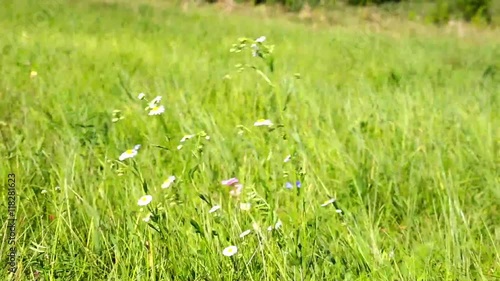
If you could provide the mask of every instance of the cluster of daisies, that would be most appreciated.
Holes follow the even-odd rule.
[[[259,57],[263,58],[268,54],[272,53],[272,48],[263,44],[266,39],[265,35],[254,40],[241,38],[239,44],[234,44],[230,51],[233,52],[239,52],[248,47],[251,41],[250,48],[254,57]],[[162,97],[158,96],[150,101],[148,101],[144,93],[139,93],[138,99],[147,101],[148,105],[145,109],[150,116],[159,115],[165,113],[165,107],[160,104]],[[221,184],[230,188],[229,194],[234,197],[239,197],[243,190],[243,186],[236,177],[221,181]],[[119,156],[119,160],[122,161],[136,156],[141,146],[137,145],[130,149],[124,152]],[[203,131],[197,134],[192,134],[186,135],[180,140],[180,144],[177,147],[178,150],[182,149],[184,142],[197,136],[210,140],[210,137]],[[254,122],[254,127],[273,127],[274,123],[268,119],[260,119]],[[153,195],[145,195],[138,199],[137,204],[142,207],[151,203],[153,199]],[[227,247],[222,251],[223,255],[229,257],[235,255],[238,251],[237,246],[232,245]],[[167,178],[161,185],[162,188],[169,188],[176,181],[176,177],[172,175]],[[286,182],[285,189],[301,188],[302,184],[299,180],[294,183]],[[276,223],[267,228],[268,231],[282,227],[282,222],[278,219]],[[243,211],[249,211],[251,208],[251,204],[242,202],[239,207]],[[123,119],[119,111],[113,112],[113,122]],[[242,232],[238,237],[243,238],[253,232],[251,228]],[[215,205],[207,212],[214,213],[221,209],[221,205]],[[324,207],[335,203],[335,199],[330,199],[320,205]],[[252,223],[253,231],[259,232],[261,227],[256,223]],[[142,221],[148,222],[153,214],[149,213]],[[289,155],[282,161],[286,163],[292,160],[292,156]],[[337,213],[341,213],[341,209],[336,209]],[[237,134],[243,134],[242,130]]]
[[[261,36],[255,39],[245,38],[240,38],[238,43],[233,45],[229,52],[233,53],[237,53],[241,52],[246,49],[250,49],[253,57],[256,57],[264,59],[273,52],[274,46],[269,46],[265,44],[266,38],[265,36]]]
[[[256,57],[260,55],[260,44],[262,44],[266,39],[266,37],[264,36],[260,36],[262,37],[257,38],[253,44],[251,45],[252,51],[252,56]]]
[[[138,97],[140,100],[144,100],[148,102],[148,106],[144,109],[148,111],[149,111],[148,115],[159,115],[165,112],[165,108],[164,106],[159,104],[161,101],[162,97],[160,96],[155,97],[153,100],[149,101],[147,99],[145,94],[144,93],[140,93],[138,96]]]
[[[233,177],[225,180],[220,181],[222,185],[230,188],[228,193],[233,197],[237,198],[241,195],[244,186],[237,178]],[[141,146],[137,144],[133,149],[129,149],[120,155],[119,160],[123,161],[126,159],[136,157]],[[153,199],[153,195],[143,195],[137,202],[138,206],[144,207],[150,204]],[[232,245],[225,248],[222,253],[226,256],[234,256],[238,251],[237,246]],[[175,176],[171,175],[162,183],[161,188],[165,189],[171,187],[176,180]],[[293,185],[291,182],[286,182],[285,188],[289,189],[302,187],[302,183],[300,181],[296,181]],[[241,211],[249,211],[251,208],[251,203],[242,202],[238,204]],[[272,126],[272,122],[269,120],[259,120],[253,125],[258,126]],[[267,228],[268,231],[276,230],[282,227],[282,221],[278,219],[276,223]],[[219,205],[215,205],[207,212],[211,214],[218,212],[222,207]],[[242,238],[252,233],[252,229],[247,229],[238,236]],[[334,203],[336,199],[330,199],[320,205],[324,207]],[[253,231],[257,233],[260,231],[260,226],[256,223],[252,224]],[[196,136],[197,135],[186,135],[181,140],[182,143]],[[289,155],[282,161],[285,163],[290,162],[293,156]],[[148,213],[148,215],[142,220],[149,223],[152,213]],[[337,213],[341,213],[341,209],[336,209]],[[209,137],[204,136],[208,141]],[[202,137],[205,132],[202,132]]]

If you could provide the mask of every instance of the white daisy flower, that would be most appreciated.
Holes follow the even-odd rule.
[[[266,37],[264,36],[262,36],[258,38],[254,41],[258,43],[263,43],[266,39]]]
[[[232,256],[238,252],[238,248],[235,246],[230,246],[226,248],[223,251],[223,255],[228,257]]]
[[[281,228],[282,224],[281,220],[278,220],[276,223],[274,228],[277,229]]]
[[[130,149],[124,152],[120,155],[119,160],[122,161],[126,159],[135,157],[137,154],[138,153],[137,150],[133,149]]]
[[[145,98],[145,94],[144,93],[140,93],[138,96],[139,101],[140,100],[143,100]]]
[[[257,120],[254,124],[254,126],[267,126],[269,127],[273,125],[272,121],[271,121],[267,119],[261,119]]]
[[[392,250],[388,253],[390,254],[388,255],[390,259],[393,259],[395,255],[394,250]]]
[[[251,231],[250,229],[248,230],[247,230],[243,232],[238,236],[241,238],[243,238],[252,232]]]
[[[252,56],[255,57],[258,55],[259,48],[256,44],[252,44],[251,46],[252,50]]]
[[[336,213],[340,213],[339,214],[344,212],[340,209],[336,209]]]
[[[320,206],[324,207],[335,202],[337,200],[335,199],[331,199],[326,201]]]
[[[150,195],[145,195],[141,197],[138,201],[138,205],[140,206],[144,206],[148,205],[152,200],[154,198]]]
[[[141,146],[142,145],[138,144],[134,146],[134,150],[138,151],[141,147]]]
[[[210,140],[210,136],[206,135],[208,136],[205,136],[206,141],[207,140]]]
[[[290,161],[291,159],[291,155],[290,155],[286,156],[286,157],[283,162],[286,163]]]
[[[183,136],[183,137],[180,141],[181,143],[186,141],[187,140],[188,140],[192,138],[196,136],[194,135],[187,135]]]
[[[268,231],[272,231],[273,230],[273,226],[269,226],[267,229]]]
[[[183,147],[183,145],[178,145],[177,148],[177,150],[181,150]]]
[[[257,222],[253,222],[252,224],[252,228],[255,229],[253,230],[257,232],[260,231],[260,227],[258,223]]]
[[[41,191],[41,194],[46,194],[47,193],[47,189],[46,191],[45,189]]]
[[[167,180],[165,180],[161,186],[161,187],[165,189],[165,188],[169,188],[174,182],[176,179],[176,177],[174,176],[169,176]]]
[[[145,222],[149,222],[152,215],[151,213],[147,213],[149,214],[145,216],[142,220]]]
[[[155,97],[152,101],[151,99],[151,102],[149,104],[149,108],[153,108],[157,106],[162,99],[162,97],[160,96]]]
[[[216,205],[212,207],[209,211],[209,213],[213,213],[220,209],[221,208],[220,205]]]
[[[37,76],[39,74],[35,71],[31,71],[30,74],[30,78],[33,78]]]
[[[244,211],[249,211],[251,207],[251,203],[240,203],[240,209]]]
[[[240,195],[243,188],[243,185],[241,184],[235,184],[233,189],[229,192],[231,196],[238,197]]]
[[[163,113],[164,113],[165,109],[163,105],[159,105],[161,106],[156,106],[152,107],[149,113],[150,116],[155,115],[159,115]]]

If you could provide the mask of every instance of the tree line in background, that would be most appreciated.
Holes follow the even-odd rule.
[[[467,21],[479,20],[489,24],[492,22],[492,0],[238,0],[234,2],[252,2],[257,5],[262,4],[280,4],[292,11],[299,11],[307,4],[310,8],[319,7],[333,7],[340,2],[350,5],[358,6],[373,5],[379,5],[391,3],[396,4],[405,2],[406,3],[428,5],[432,5],[428,15],[433,22],[438,23],[443,23],[448,21],[453,17],[458,17]],[[215,2],[213,1],[206,0],[210,2]]]

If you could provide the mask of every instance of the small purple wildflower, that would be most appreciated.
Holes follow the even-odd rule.
[[[237,178],[229,178],[231,179],[224,180],[223,179],[222,184],[227,186],[231,186],[240,182],[239,181]]]
[[[294,188],[293,187],[293,184],[289,182],[287,182],[285,186],[285,188],[290,189]],[[296,187],[299,188],[301,187],[301,183],[300,181],[296,181]]]

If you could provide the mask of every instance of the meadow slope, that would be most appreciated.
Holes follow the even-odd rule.
[[[500,277],[500,154],[500,37],[479,41],[435,31],[424,36],[407,34],[403,25],[398,35],[345,26],[314,27],[286,20],[226,13],[209,6],[185,9],[176,6],[104,1],[57,1],[3,0],[0,12],[0,91],[1,175],[5,187],[0,196],[3,217],[0,279],[5,281],[9,270],[8,174],[15,173],[17,280],[494,280]],[[256,38],[266,36],[262,46],[275,45],[268,61],[252,56],[250,48],[238,53],[228,52],[240,37]],[[137,98],[143,92],[148,100],[161,95],[164,114],[149,116],[146,101]],[[235,176],[243,186],[239,195],[221,182]],[[136,157],[119,161],[120,154],[140,143]],[[239,251],[231,257],[223,256],[223,250],[233,244]],[[272,120],[273,127],[253,125],[260,118]],[[147,194],[153,198],[147,206],[139,206],[138,199]],[[170,175],[177,179],[167,188],[161,188]],[[237,64],[255,66],[238,71]],[[184,135],[195,136],[180,143]],[[149,222],[142,220],[152,212]],[[239,238],[246,229],[251,233]]]

